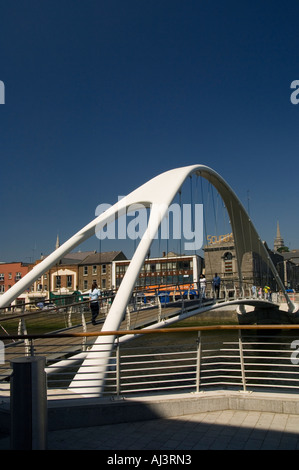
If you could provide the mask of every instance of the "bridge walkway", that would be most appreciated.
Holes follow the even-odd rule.
[[[11,373],[10,361],[14,358],[32,354],[37,355],[42,355],[47,357],[47,362],[51,362],[61,360],[70,355],[86,350],[91,347],[97,336],[90,336],[74,338],[56,337],[55,338],[49,337],[45,334],[44,339],[34,339],[33,343],[22,339],[6,346],[6,363],[1,366],[1,377],[3,381],[5,373],[8,377]],[[173,304],[165,305],[160,311],[158,307],[151,307],[131,312],[122,322],[119,330],[136,329],[156,323],[159,319],[165,319],[178,314],[182,311],[178,301]],[[94,333],[102,330],[105,318],[105,314],[100,314],[97,324],[93,325],[90,320],[86,322],[86,333]],[[78,325],[65,329],[66,332],[78,333],[84,333],[82,323]],[[192,307],[193,301],[188,301],[188,308]]]
[[[223,299],[207,299],[203,302],[199,302],[198,299],[184,300],[183,307],[181,301],[169,302],[161,307],[153,306],[146,307],[135,311],[127,312],[126,316],[120,326],[119,330],[133,330],[150,326],[175,318],[181,315],[190,316],[221,307],[231,305],[234,309],[237,303],[243,302],[249,304],[257,301],[253,299],[246,299],[232,300],[228,302]],[[14,358],[32,354],[37,355],[42,355],[47,357],[47,362],[51,362],[61,360],[72,354],[88,350],[92,345],[96,338],[95,336],[90,336],[74,338],[47,338],[46,334],[43,339],[35,339],[33,343],[22,340],[11,343],[6,347],[6,361],[5,365],[1,367],[1,375],[2,381],[5,373],[8,377],[11,373],[10,361]],[[94,333],[102,330],[106,315],[101,313],[96,325],[93,325],[90,320],[86,322],[86,333]],[[82,324],[78,324],[64,330],[67,332],[78,333],[84,332]],[[269,305],[278,306],[274,303],[266,301],[260,301],[261,306]],[[1,315],[1,321],[5,319],[5,315]]]

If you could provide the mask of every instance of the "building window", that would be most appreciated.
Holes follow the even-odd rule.
[[[92,274],[97,274],[97,267],[95,264],[92,268]]]
[[[0,281],[4,281],[4,275],[2,272],[0,275]]]
[[[128,265],[117,265],[116,268],[116,273],[119,274],[125,273],[128,267]]]
[[[72,280],[73,276],[71,275],[67,275],[67,286],[68,288],[72,288],[73,282]]]
[[[61,276],[57,275],[56,278],[56,288],[61,288]]]
[[[232,273],[233,271],[233,257],[232,253],[228,252],[227,251],[224,255],[224,272],[227,273]]]
[[[179,261],[178,264],[178,269],[181,270],[189,270],[190,268],[190,261],[185,260],[183,261]]]
[[[0,293],[4,293],[5,291],[5,286],[4,285],[0,285]]]
[[[88,287],[88,281],[86,280],[83,281],[83,287],[85,291]]]
[[[106,288],[106,279],[102,279],[102,287],[101,285],[102,289],[104,289]]]
[[[20,280],[22,276],[21,272],[17,272],[15,278],[16,281],[19,281]]]
[[[84,266],[83,269],[83,274],[84,276],[88,275],[88,266]]]
[[[102,267],[102,274],[106,274],[106,264],[103,264]]]

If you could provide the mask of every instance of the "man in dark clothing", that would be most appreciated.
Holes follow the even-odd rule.
[[[216,298],[219,298],[220,286],[221,280],[217,273],[215,273],[215,275],[213,279],[213,288],[215,295]]]

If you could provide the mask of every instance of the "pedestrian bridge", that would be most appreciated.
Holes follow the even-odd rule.
[[[270,257],[251,220],[239,199],[230,187],[219,174],[207,166],[198,164],[167,171],[147,182],[106,210],[47,257],[5,293],[0,297],[0,307],[6,307],[31,285],[37,279],[64,256],[77,246],[112,222],[131,207],[138,204],[150,210],[150,214],[148,224],[133,257],[102,328],[102,332],[118,331],[125,314],[138,276],[153,240],[175,196],[179,193],[184,182],[193,175],[207,180],[220,194],[228,214],[230,220],[237,257],[237,266],[239,281],[239,290],[243,289],[242,259],[247,252],[255,252],[268,267],[279,289],[284,296],[288,312],[295,313],[298,308],[289,297]],[[70,386],[73,392],[83,393],[79,382],[84,373],[86,386],[95,397],[100,395],[104,385],[109,359],[114,348],[114,340],[108,342],[104,335],[99,335],[78,371]],[[242,298],[227,303],[223,302],[221,306],[238,304],[245,307],[245,305],[266,307],[275,305],[269,301],[249,298]],[[187,313],[183,311],[176,316],[180,318],[186,314],[190,316],[210,309],[219,308],[220,304],[217,300],[212,306],[202,305]],[[86,366],[91,373],[86,374]]]

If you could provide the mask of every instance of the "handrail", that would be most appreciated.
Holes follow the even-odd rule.
[[[270,324],[268,325],[211,325],[187,327],[164,328],[154,329],[144,329],[105,331],[74,333],[61,333],[53,334],[55,333],[36,334],[18,335],[0,336],[0,340],[5,339],[27,339],[50,338],[84,337],[103,336],[112,336],[135,335],[167,333],[190,332],[220,330],[291,330],[289,329],[299,330],[299,324],[294,325],[284,324]]]
[[[38,314],[41,313],[47,313],[59,310],[67,309],[70,307],[82,305],[86,304],[90,302],[89,300],[85,300],[87,301],[83,301],[63,306],[56,306],[52,308],[35,310],[34,312],[24,312],[17,314],[19,315],[13,314],[11,314],[15,316],[10,316],[9,317],[7,313],[1,313],[1,310],[4,310],[8,307],[0,308],[0,316],[4,315],[1,319],[1,321],[18,319],[31,316],[34,317]]]
[[[250,387],[254,389],[265,387],[270,390],[294,390],[298,393],[299,385],[299,374],[296,369],[299,362],[296,337],[299,324],[276,324],[262,325],[219,324],[193,326],[158,328],[144,328],[129,330],[113,330],[73,333],[64,331],[47,333],[0,336],[0,340],[18,339],[18,343],[3,344],[2,351],[6,359],[1,370],[0,392],[6,397],[9,390],[8,383],[12,374],[10,358],[24,356],[46,356],[48,383],[48,389],[51,396],[64,397],[66,392],[72,398],[79,397],[122,396],[139,393],[145,394],[163,393],[167,390],[177,391],[185,389],[190,392],[199,391],[212,387],[220,388],[228,386],[245,391]],[[98,348],[89,364],[78,374],[87,354],[93,354],[92,350],[93,340],[98,336],[107,337],[102,344],[111,344],[113,350],[103,382],[103,389],[100,394],[92,388],[98,380],[98,368],[94,369]],[[132,339],[143,335],[161,335],[143,344],[138,343],[130,346],[126,345],[126,339]],[[168,340],[164,343],[161,334],[171,334],[181,333],[182,339],[186,341],[176,343]],[[267,334],[267,341],[260,340]],[[205,335],[206,332],[215,332],[211,335]],[[77,382],[73,388],[74,376]],[[280,335],[270,332],[280,331]],[[266,331],[260,335],[256,331]]]

